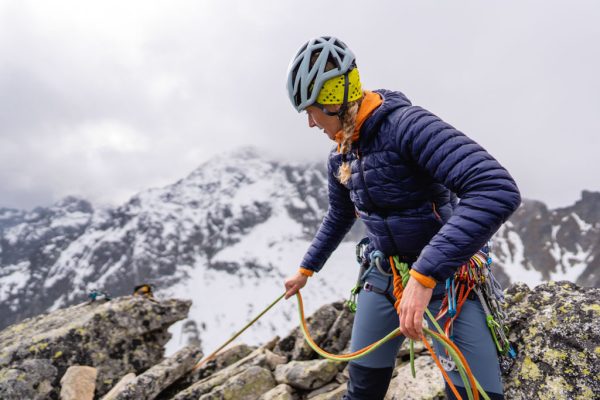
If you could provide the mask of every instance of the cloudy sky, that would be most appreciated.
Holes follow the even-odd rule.
[[[320,131],[307,129],[305,117],[294,112],[285,93],[286,68],[292,56],[306,39],[322,34],[339,36],[355,51],[364,87],[399,90],[482,144],[511,171],[525,197],[543,200],[553,207],[573,204],[583,189],[600,190],[600,23],[599,1],[449,1],[441,5],[439,1],[232,1],[8,1],[0,0],[0,206],[24,208],[50,204],[68,194],[83,196],[96,204],[119,204],[138,191],[175,182],[212,156],[242,145],[256,145],[271,157],[296,161],[323,161],[331,145]]]

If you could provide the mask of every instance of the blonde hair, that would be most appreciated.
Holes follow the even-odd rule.
[[[339,151],[342,155],[343,161],[338,171],[337,176],[338,180],[343,184],[347,184],[351,176],[351,169],[350,162],[346,161],[346,157],[344,155],[349,154],[352,146],[352,137],[354,136],[356,124],[356,117],[363,98],[348,103],[348,107],[341,117],[342,131],[343,134],[341,143],[339,145]]]
[[[364,93],[360,99],[347,103],[347,108],[340,118],[342,126],[343,137],[338,149],[344,160],[339,169],[337,175],[338,180],[343,184],[347,184],[351,176],[351,168],[349,163],[344,155],[350,153],[353,137],[356,125],[356,118]],[[311,58],[310,65],[312,66],[315,62],[320,54],[320,52],[315,52]],[[328,60],[325,67],[325,71],[328,71],[334,68],[334,64]]]

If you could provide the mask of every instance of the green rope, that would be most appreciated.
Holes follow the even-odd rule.
[[[302,308],[302,302],[299,291],[296,295],[298,302],[298,309],[301,322],[301,329],[309,346],[318,354],[325,358],[333,361],[344,362],[355,360],[367,355],[375,350],[388,341],[396,337],[401,336],[400,328],[397,328],[378,341],[373,344],[371,348],[353,357],[347,357],[329,354],[313,343],[309,340],[310,334],[305,328],[303,321],[304,316]],[[448,352],[457,366],[462,381],[470,400],[472,400],[473,397],[469,380],[466,375],[466,371],[459,356],[453,348],[443,340],[436,336],[430,329],[423,327],[423,332],[428,336],[440,343]],[[284,297],[286,293],[283,293],[221,346],[207,357],[197,363],[194,369],[198,368],[203,364],[213,358],[224,348],[239,336],[259,319]],[[414,341],[411,339],[410,344],[411,374],[416,378],[416,373],[414,363]],[[438,331],[443,335],[443,331],[429,310],[424,309],[428,316],[435,326]],[[474,377],[477,388],[480,393],[485,400],[490,400],[488,396]],[[398,266],[406,263],[397,263]],[[398,270],[403,272],[404,268]],[[402,276],[404,282],[404,273]]]
[[[436,329],[440,334],[445,335],[445,334],[441,327],[437,321],[427,307],[424,311],[432,322]],[[477,379],[474,377],[477,388],[481,395],[485,400],[491,400],[487,394],[483,389]],[[449,351],[451,355],[456,352],[451,347]],[[460,367],[462,367],[462,363],[459,363],[459,370],[460,374]],[[453,356],[453,361],[456,362],[454,358]],[[444,347],[447,349],[450,347]],[[461,378],[462,380],[462,373]],[[464,383],[464,378],[463,381]]]
[[[200,361],[195,365],[192,371],[198,368],[215,357],[220,351],[232,342],[259,319],[284,297],[285,293],[277,298],[253,319],[244,326],[241,330],[236,333],[228,340],[211,354]]]

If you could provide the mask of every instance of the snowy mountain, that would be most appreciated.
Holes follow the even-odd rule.
[[[201,338],[207,350],[215,347],[252,316],[283,292],[283,279],[295,271],[327,207],[326,178],[324,165],[292,165],[265,159],[256,150],[245,148],[208,161],[185,178],[169,186],[141,192],[118,208],[95,209],[85,200],[69,197],[48,208],[37,208],[30,212],[0,208],[0,328],[29,316],[85,300],[90,289],[102,289],[113,295],[130,294],[134,286],[142,282],[154,284],[158,295],[192,298],[191,319],[174,326],[170,350],[180,347],[186,340]],[[600,193],[584,192],[581,200],[571,207],[554,210],[537,201],[526,201],[495,237],[493,248],[497,275],[506,283],[519,280],[534,285],[548,279],[566,278],[589,286],[600,286],[598,271],[600,244]],[[311,279],[303,292],[309,313],[321,305],[347,296],[356,278],[357,267],[354,257],[354,244],[361,236],[362,228],[358,222],[321,272]],[[243,337],[246,343],[261,342],[277,334],[284,334],[296,324],[295,301],[281,303]]]

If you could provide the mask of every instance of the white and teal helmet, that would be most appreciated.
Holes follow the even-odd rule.
[[[302,46],[289,64],[287,76],[287,85],[288,95],[294,107],[299,113],[307,107],[315,103],[325,82],[335,77],[342,75],[348,76],[347,74],[356,67],[354,53],[340,40],[332,36],[321,36],[310,40]],[[331,63],[335,68],[325,71],[327,62]],[[348,99],[348,90],[346,87],[344,98],[344,106]],[[311,66],[311,60],[317,53],[318,55]]]

